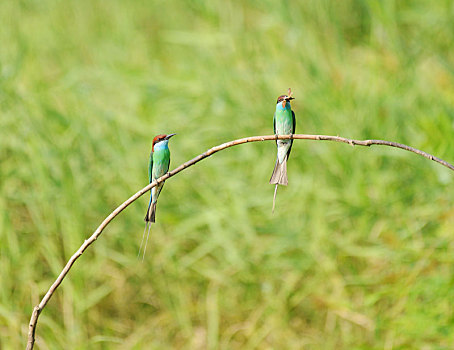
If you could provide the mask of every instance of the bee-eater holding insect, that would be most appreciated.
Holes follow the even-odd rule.
[[[153,140],[151,146],[151,151],[149,159],[148,167],[149,181],[150,183],[154,181],[167,173],[170,165],[170,153],[168,145],[169,139],[176,134],[162,134],[156,136]],[[151,224],[155,222],[157,200],[164,185],[164,181],[151,189],[150,199],[145,219],[146,224],[139,252],[139,255],[144,240],[145,232],[148,226],[148,232],[143,255],[144,258],[147,245]]]
[[[274,132],[276,136],[281,135],[290,135],[295,133],[296,123],[295,115],[291,108],[290,101],[293,100],[291,89],[289,87],[287,95],[282,95],[278,97],[273,120],[274,126]],[[274,213],[275,202],[278,185],[288,185],[287,170],[287,163],[292,147],[293,139],[287,139],[285,140],[276,140],[277,148],[277,160],[270,180],[270,184],[275,184],[275,188],[273,200],[273,206],[272,210]]]

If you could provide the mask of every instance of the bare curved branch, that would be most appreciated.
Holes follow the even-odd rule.
[[[221,144],[212,148],[179,166],[175,169],[154,181],[133,195],[119,206],[108,216],[104,220],[90,237],[86,240],[69,260],[55,281],[51,286],[38,305],[34,307],[29,326],[28,340],[26,349],[29,350],[33,349],[35,340],[35,333],[39,315],[45,307],[56,290],[62,282],[75,262],[93,242],[97,240],[107,225],[119,214],[132,203],[155,186],[189,167],[210,156],[215,153],[230,147],[250,142],[267,141],[281,139],[295,139],[325,141],[333,141],[345,143],[352,145],[365,146],[380,145],[394,147],[415,153],[440,164],[454,171],[454,166],[447,162],[430,154],[406,145],[389,141],[379,140],[355,140],[337,136],[317,135],[295,134],[293,135],[282,135],[278,136],[274,135],[248,137]]]

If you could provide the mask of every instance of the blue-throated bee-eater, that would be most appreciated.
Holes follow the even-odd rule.
[[[150,183],[154,181],[167,173],[170,165],[170,153],[168,145],[169,139],[176,134],[160,134],[153,138],[151,145],[151,152],[149,157],[148,168],[149,181]],[[157,200],[164,185],[164,182],[162,182],[151,189],[150,199],[145,219],[146,225],[145,230],[148,226],[148,233],[143,255],[145,254],[151,223],[155,222]],[[145,234],[144,230],[141,246],[139,250],[139,255],[142,246]]]
[[[274,131],[275,135],[290,135],[295,133],[296,123],[295,115],[291,108],[290,101],[293,99],[291,90],[289,87],[287,95],[282,95],[278,97],[273,120],[274,126]],[[277,148],[277,160],[270,180],[270,184],[275,184],[275,188],[273,200],[273,211],[274,213],[275,202],[278,185],[288,185],[287,170],[287,163],[292,147],[293,139],[288,139],[284,140],[276,140]]]

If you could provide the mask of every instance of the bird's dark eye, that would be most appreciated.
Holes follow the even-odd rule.
[[[277,102],[277,103],[281,102],[285,100],[287,96],[286,95],[282,95],[278,97]]]

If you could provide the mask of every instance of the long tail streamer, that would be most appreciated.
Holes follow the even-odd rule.
[[[150,222],[146,222],[146,223],[143,234],[142,239],[138,253],[137,258],[139,258],[142,250],[143,242],[144,244],[145,233],[148,227],[147,241],[146,239],[146,241],[143,253],[142,262],[144,259],[145,253],[149,236],[151,225],[151,223]]]
[[[144,261],[145,253],[146,253],[147,245],[149,237],[151,226],[151,222],[148,222],[147,225],[148,225],[148,229],[147,238],[146,240],[144,249],[143,254],[142,261]]]
[[[275,203],[276,197],[278,186],[278,185],[276,182],[275,188],[273,200],[272,212],[274,215]]]

